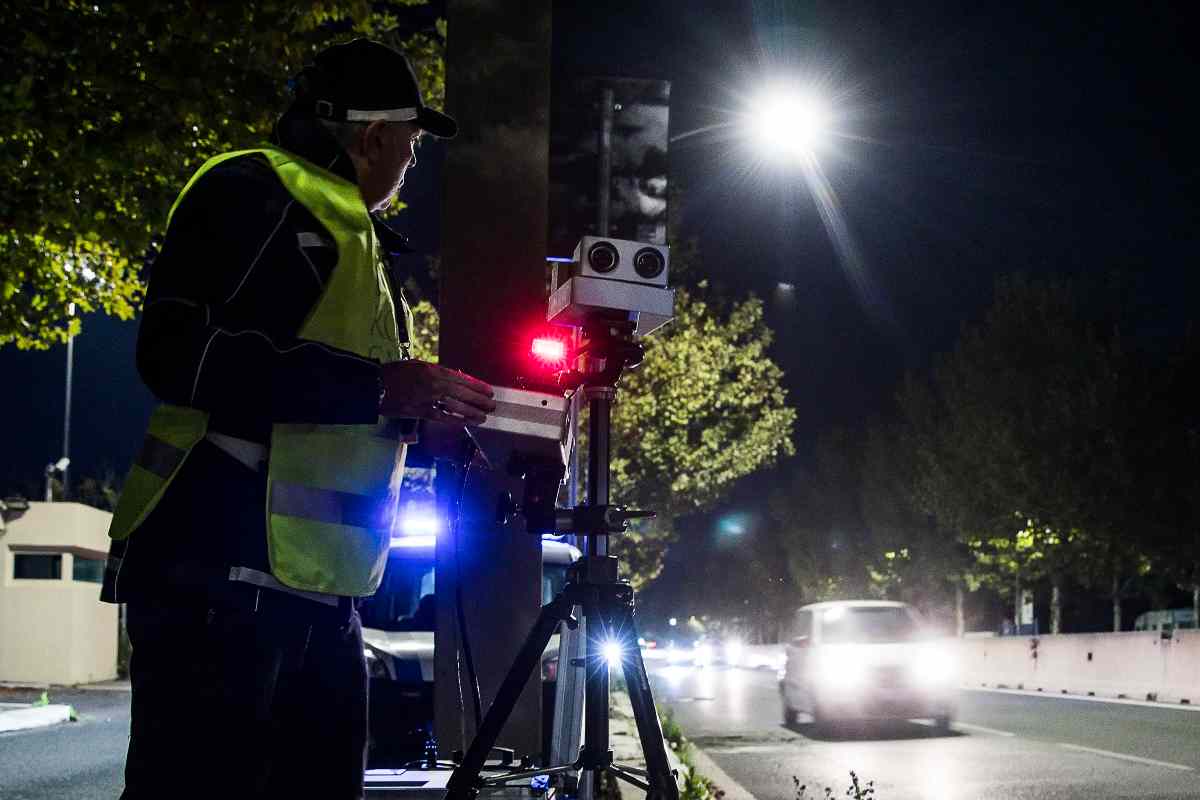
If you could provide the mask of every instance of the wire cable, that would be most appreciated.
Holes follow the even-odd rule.
[[[471,437],[471,450],[466,462],[463,478],[459,487],[453,523],[453,538],[455,573],[455,593],[456,618],[461,646],[461,653],[467,669],[467,676],[471,692],[476,730],[482,726],[482,704],[480,687],[470,644],[462,592],[460,561],[459,536],[461,531],[462,509],[465,493],[478,447]],[[459,677],[459,690],[461,699],[461,676]]]

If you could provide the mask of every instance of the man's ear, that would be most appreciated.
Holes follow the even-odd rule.
[[[376,120],[369,123],[363,130],[360,141],[362,153],[370,165],[376,163],[387,150],[387,122],[382,120]]]

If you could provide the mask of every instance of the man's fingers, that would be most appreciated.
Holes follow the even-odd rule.
[[[435,404],[436,409],[442,413],[436,417],[444,421],[447,416],[459,417],[468,424],[475,425],[482,425],[486,420],[486,415],[474,407],[449,397]]]
[[[485,382],[459,371],[443,368],[443,377],[454,383],[464,386],[489,398],[493,397],[493,391],[491,386]]]
[[[496,408],[496,404],[489,394],[484,394],[465,384],[457,383],[445,383],[440,388],[445,397],[453,398],[462,403],[467,404],[485,413],[492,413]]]

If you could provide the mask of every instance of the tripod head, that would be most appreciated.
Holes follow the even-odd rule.
[[[576,361],[573,369],[563,373],[560,379],[563,389],[574,390],[585,388],[608,388],[615,392],[618,383],[625,370],[634,368],[641,364],[645,354],[645,348],[636,338],[636,323],[621,316],[609,319],[610,315],[596,314],[585,322],[581,329]]]

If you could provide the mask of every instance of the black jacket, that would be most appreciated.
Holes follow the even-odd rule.
[[[296,336],[315,304],[338,259],[332,236],[283,186],[265,159],[252,155],[231,159],[210,170],[194,185],[177,208],[152,270],[138,335],[137,364],[142,379],[160,401],[209,411],[210,430],[266,444],[273,423],[356,424],[377,421],[379,363]],[[268,571],[265,526],[265,474],[253,472],[209,442],[196,446],[157,508],[127,542],[114,542],[101,598],[117,603],[146,596],[209,591],[233,565]],[[318,126],[283,117],[274,137],[277,144],[354,182],[355,170],[340,146]],[[375,225],[385,252],[406,252],[404,240],[379,223]]]

